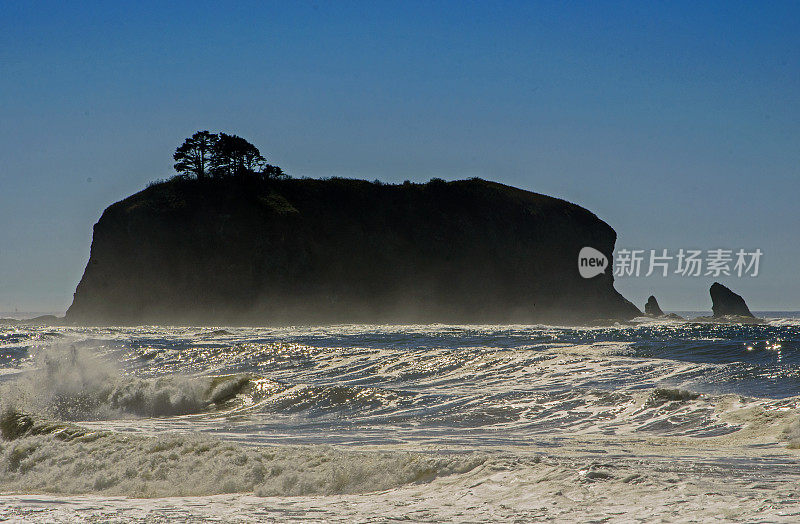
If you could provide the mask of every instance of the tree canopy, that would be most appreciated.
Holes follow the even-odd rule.
[[[175,161],[174,168],[181,175],[198,179],[238,177],[247,176],[258,176],[265,179],[283,178],[287,176],[280,167],[268,164],[257,147],[241,137],[224,133],[214,134],[206,130],[197,132],[183,142],[176,150],[173,156]]]
[[[199,179],[206,178],[212,165],[212,159],[214,155],[214,148],[217,141],[218,137],[206,131],[198,131],[191,137],[186,139],[183,144],[176,149],[173,158],[176,162],[173,168],[180,173],[185,174],[192,174]]]

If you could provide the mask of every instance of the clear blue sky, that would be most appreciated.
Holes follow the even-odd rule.
[[[171,153],[184,137],[199,129],[237,133],[255,143],[270,160],[294,176],[345,176],[396,181],[479,176],[574,201],[594,211],[618,231],[618,246],[637,248],[760,248],[764,251],[759,278],[721,280],[745,296],[753,309],[800,309],[800,19],[799,2],[350,2],[194,3],[160,2],[3,2],[0,14],[0,309],[65,312],[88,258],[92,227],[106,206],[171,173]],[[664,309],[709,309],[708,278],[647,278],[619,280],[617,288],[641,307],[648,294],[656,293]]]

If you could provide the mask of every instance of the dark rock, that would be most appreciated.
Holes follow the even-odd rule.
[[[64,319],[53,315],[42,315],[33,318],[20,321],[20,323],[32,325],[43,326],[61,325]]]
[[[712,301],[713,318],[717,318],[727,316],[734,316],[755,318],[747,306],[743,298],[726,287],[716,282],[710,287],[710,293]]]
[[[665,315],[658,303],[655,297],[651,295],[648,299],[645,305],[645,314],[648,316],[659,317]]]
[[[265,325],[354,322],[558,322],[581,323],[601,318],[627,320],[642,313],[614,289],[611,270],[585,280],[576,270],[578,252],[591,245],[611,260],[616,237],[614,230],[588,210],[559,199],[479,179],[395,185],[344,179],[296,179],[265,181],[245,179],[173,180],[152,186],[107,208],[94,228],[90,258],[66,317],[67,322],[87,324],[132,324]]]

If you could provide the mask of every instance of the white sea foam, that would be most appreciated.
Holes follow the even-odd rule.
[[[34,420],[55,419],[63,421],[0,443],[0,492],[71,494],[60,496],[0,497],[0,519],[155,518],[160,510],[187,521],[209,518],[289,521],[299,518],[347,521],[399,519],[472,521],[553,519],[563,521],[659,519],[683,521],[689,519],[796,520],[798,452],[790,448],[800,445],[800,397],[790,397],[798,326],[780,322],[759,326],[722,326],[646,321],[639,325],[582,329],[520,326],[344,326],[270,329],[228,328],[58,328],[59,337],[33,331],[8,340],[7,373],[0,378],[0,404],[30,413]],[[772,379],[779,385],[775,398],[746,394]],[[136,501],[113,499],[111,495],[200,497]],[[65,427],[64,420],[78,421],[80,429]],[[778,339],[782,351],[767,351]]]
[[[66,493],[97,493],[143,497],[206,495],[222,493],[248,492],[263,496],[353,493],[385,490],[409,483],[427,482],[439,476],[467,472],[484,462],[485,458],[477,455],[455,456],[431,456],[401,452],[389,453],[343,452],[326,446],[257,448],[237,445],[198,435],[170,434],[152,437],[78,431],[78,436],[65,437],[60,433],[24,436],[14,440],[0,442],[0,467],[5,471],[0,480],[0,491]]]

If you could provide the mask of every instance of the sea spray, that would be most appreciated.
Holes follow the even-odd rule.
[[[155,417],[189,414],[204,411],[217,401],[229,399],[248,381],[247,377],[235,376],[225,381],[213,380],[209,377],[196,377],[181,375],[168,375],[155,378],[141,378],[124,374],[107,360],[87,349],[71,345],[56,344],[44,348],[35,358],[36,366],[0,387],[0,405],[4,410],[13,409],[56,420],[87,420],[110,419],[134,416]]]
[[[484,462],[479,455],[427,455],[404,452],[343,452],[329,446],[299,447],[253,447],[228,443],[203,435],[170,433],[153,437],[93,430],[64,421],[123,418],[133,416],[157,417],[199,412],[231,400],[248,384],[265,382],[241,374],[211,377],[165,376],[147,379],[126,375],[91,350],[73,345],[56,344],[45,348],[35,357],[36,366],[0,386],[0,472],[0,491],[67,493],[97,493],[143,497],[177,496],[248,492],[263,496],[354,493],[388,489],[410,483],[429,482],[437,477],[469,471]]]
[[[6,362],[0,373],[0,397],[28,395],[30,411],[19,409],[7,425],[15,434],[12,440],[0,440],[0,492],[25,493],[0,499],[0,518],[60,520],[81,519],[157,518],[134,507],[161,508],[171,519],[264,520],[293,521],[305,510],[316,520],[361,521],[412,518],[445,521],[613,520],[621,515],[647,520],[661,506],[663,520],[732,520],[742,507],[742,520],[796,521],[798,451],[789,448],[799,437],[800,324],[726,325],[650,322],[637,326],[570,328],[535,326],[315,326],[273,329],[233,328],[219,335],[193,327],[58,328],[64,337],[43,342],[29,335],[4,347]],[[72,411],[74,422],[52,418],[55,393],[76,390],[59,383],[93,384],[94,408]],[[185,494],[214,497],[137,501],[108,495],[151,497]],[[231,493],[278,496],[267,501]],[[222,503],[230,505],[230,514],[216,514]],[[191,416],[168,416],[197,409]],[[52,372],[43,369],[47,354]]]

